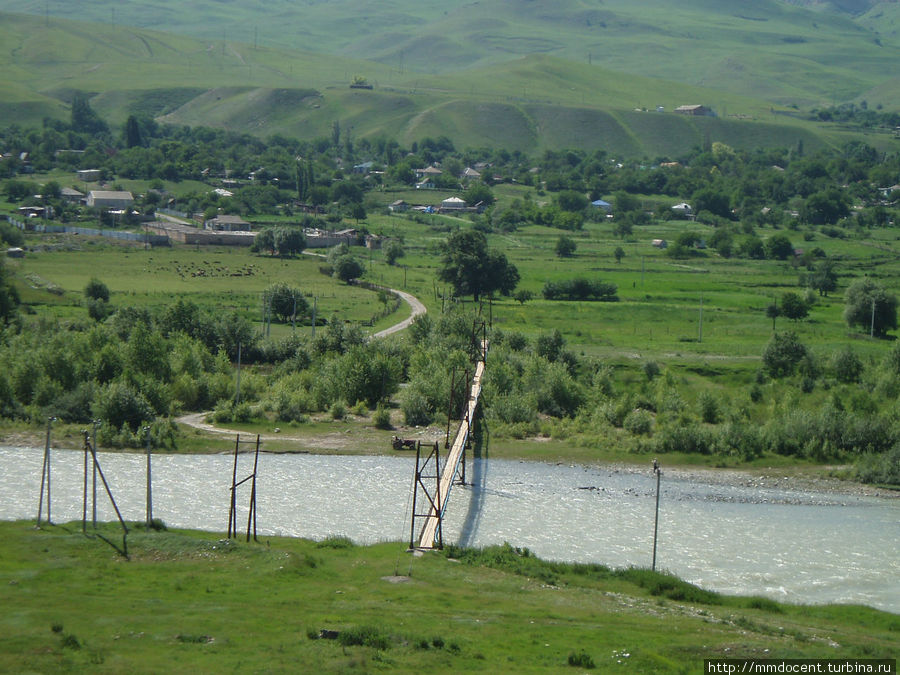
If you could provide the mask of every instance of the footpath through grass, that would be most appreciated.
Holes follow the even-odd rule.
[[[644,673],[701,673],[704,657],[895,658],[900,644],[900,616],[856,606],[791,607],[767,599],[727,597],[701,590],[672,577],[641,570],[612,571],[602,566],[549,563],[506,545],[479,551],[456,549],[413,558],[399,542],[359,548],[341,537],[320,541],[267,538],[256,544],[223,540],[219,533],[134,529],[128,538],[128,561],[99,538],[82,536],[80,522],[35,529],[32,522],[0,522],[0,606],[0,672],[373,672],[577,672],[595,665],[598,672],[624,669]],[[122,535],[108,525],[100,531],[113,542]]]

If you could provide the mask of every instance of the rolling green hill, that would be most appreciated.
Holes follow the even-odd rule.
[[[128,36],[128,26],[190,35],[206,43],[211,55],[232,43],[310,51],[377,62],[399,73],[447,73],[509,61],[526,55],[551,54],[566,61],[599,64],[617,71],[666,79],[759,97],[779,103],[814,105],[856,99],[889,78],[900,55],[895,25],[897,3],[874,3],[869,0],[788,3],[777,0],[681,0],[561,0],[550,5],[532,0],[481,0],[477,2],[439,2],[432,0],[336,0],[299,4],[284,0],[272,0],[263,7],[224,0],[199,0],[187,6],[174,0],[158,0],[151,5],[133,1],[104,0],[80,6],[77,16],[62,0],[0,0],[0,10],[27,13],[42,17],[77,18],[102,24]],[[892,108],[900,105],[900,99],[877,101]],[[155,45],[149,40],[145,46],[149,55]]]
[[[92,106],[115,127],[133,113],[177,124],[218,126],[263,135],[278,133],[305,138],[328,136],[334,120],[353,137],[390,136],[407,143],[428,136],[449,136],[457,147],[498,146],[530,153],[558,147],[600,148],[626,156],[676,155],[704,142],[719,140],[735,147],[790,146],[802,140],[807,149],[839,144],[852,135],[797,120],[762,91],[748,95],[682,81],[627,74],[601,64],[599,59],[572,61],[558,52],[517,54],[509,46],[506,60],[481,59],[478,66],[428,73],[350,57],[194,38],[127,27],[16,14],[0,15],[0,123],[38,123],[45,117],[66,118],[73,91],[92,93]],[[697,118],[671,114],[676,106],[700,102],[716,111],[716,118]],[[503,6],[538,25],[547,11],[512,0]],[[886,97],[900,95],[897,77],[884,77],[870,88]],[[897,143],[889,135],[873,135],[867,142],[886,149]],[[355,75],[366,76],[374,89],[349,89],[349,83]],[[554,9],[547,21],[554,26],[573,17]],[[433,44],[435,50],[453,50],[448,39]],[[715,67],[725,75],[736,63],[721,62]],[[826,87],[813,77],[808,89]],[[698,63],[715,59],[697,54]],[[798,10],[777,5],[789,15]],[[704,3],[692,1],[694,12]],[[485,18],[482,27],[495,25]]]

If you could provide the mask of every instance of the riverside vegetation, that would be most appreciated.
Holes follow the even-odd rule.
[[[181,412],[211,410],[214,421],[254,428],[281,426],[318,432],[329,419],[378,427],[439,425],[449,402],[452,369],[463,372],[471,358],[472,307],[446,301],[482,295],[479,311],[491,321],[491,363],[485,385],[485,419],[499,452],[528,453],[528,439],[550,438],[579,461],[613,457],[645,461],[651,453],[710,464],[850,462],[860,480],[897,483],[900,350],[888,337],[896,327],[894,197],[887,188],[900,176],[899,158],[855,143],[838,154],[805,155],[801,150],[739,152],[720,143],[650,166],[582,152],[549,152],[538,158],[489,150],[458,152],[447,139],[426,139],[405,149],[395,141],[346,140],[336,124],[332,138],[306,142],[277,137],[265,141],[219,131],[163,127],[147,119],[130,119],[119,136],[81,100],[67,126],[52,122],[40,130],[6,129],[0,139],[40,173],[19,175],[16,160],[3,161],[9,211],[20,204],[51,207],[56,220],[129,227],[62,200],[65,171],[90,164],[139,193],[139,213],[173,200],[188,212],[237,213],[262,223],[255,252],[179,248],[147,250],[25,232],[4,224],[4,239],[31,248],[27,257],[5,264],[0,415],[41,425],[48,415],[75,426],[99,417],[102,446],[138,447],[146,424],[157,447],[174,450],[182,439],[172,419]],[[389,297],[346,282],[358,277],[411,290],[432,309],[401,340],[366,341],[360,322],[391,323]],[[304,247],[301,224],[339,225],[347,219],[390,242],[379,252],[330,251],[324,264],[294,254]],[[426,195],[432,204],[451,193],[489,208],[466,215],[383,214],[394,198]],[[227,197],[201,182],[210,167],[223,167],[227,156],[231,167],[266,167]],[[440,163],[437,191],[409,191],[415,169]],[[345,173],[338,165],[369,156],[382,162],[384,174]],[[456,178],[478,160],[493,177],[487,181]],[[312,337],[306,326],[314,304],[327,321]],[[671,207],[686,195],[697,217],[683,220]],[[234,372],[239,343],[244,367],[238,400]],[[604,195],[613,206],[613,218],[589,202]],[[318,215],[291,215],[299,203],[312,204]],[[62,145],[83,145],[85,153],[56,153]],[[264,298],[272,311],[261,323],[259,307]],[[665,250],[650,244],[663,237],[673,243]]]

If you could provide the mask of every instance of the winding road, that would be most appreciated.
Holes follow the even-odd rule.
[[[415,318],[426,313],[426,309],[423,303],[414,296],[406,292],[395,289],[385,289],[397,295],[409,305],[411,309],[411,314],[408,318],[381,331],[374,333],[372,337],[377,338],[382,338],[400,331],[411,325]]]

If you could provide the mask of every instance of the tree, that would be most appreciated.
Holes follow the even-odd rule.
[[[255,235],[252,250],[255,252],[260,252],[267,251],[273,256],[276,250],[275,239],[275,233],[273,228],[267,228],[262,230],[261,230]]]
[[[125,144],[127,148],[141,147],[143,144],[143,140],[139,123],[137,119],[134,115],[129,115],[125,123],[124,134]]]
[[[398,259],[405,256],[405,251],[402,244],[399,240],[393,239],[388,241],[384,248],[384,257],[387,264],[392,266],[395,265]]]
[[[284,283],[277,283],[270,286],[266,291],[270,309],[280,322],[286,323],[297,317],[305,315],[308,311],[308,304],[301,291]]]
[[[347,283],[362,276],[365,270],[363,264],[350,254],[339,256],[334,265],[334,276]]]
[[[897,299],[895,295],[889,293],[881,286],[871,279],[867,277],[852,282],[845,295],[845,303],[844,318],[849,326],[858,326],[863,329],[871,331],[873,335],[884,337],[888,330],[893,330],[897,328]]]
[[[805,301],[799,294],[792,292],[787,292],[783,294],[781,302],[781,313],[787,318],[796,321],[804,318],[808,315],[809,307]]]
[[[725,192],[720,192],[712,188],[702,188],[694,193],[692,197],[692,205],[695,212],[707,211],[723,218],[731,219],[732,216],[729,196]]]
[[[764,243],[766,256],[771,259],[785,260],[794,255],[794,248],[788,237],[782,234],[775,234],[768,238]]]
[[[765,347],[762,358],[765,370],[773,377],[783,377],[791,374],[796,370],[797,366],[808,354],[806,346],[802,344],[793,332],[776,333]]]
[[[559,257],[572,257],[577,247],[576,242],[570,238],[563,235],[559,237],[556,243],[555,248],[556,255]]]
[[[515,292],[514,298],[516,301],[523,305],[527,302],[533,299],[534,295],[532,291],[524,289]]]
[[[0,326],[6,325],[15,316],[19,302],[19,296],[17,291],[10,281],[2,260],[0,258]]]
[[[619,217],[616,217],[613,227],[613,234],[623,239],[632,234],[633,228],[632,222],[627,213]]]
[[[775,330],[775,325],[777,317],[781,315],[781,310],[778,306],[776,302],[772,302],[766,309],[766,316],[772,319],[772,327],[773,333]]]
[[[834,353],[832,359],[832,364],[837,380],[843,383],[850,383],[859,382],[864,368],[862,361],[849,346],[848,346]]]
[[[481,182],[473,182],[464,192],[463,197],[468,205],[473,207],[480,204],[486,207],[492,205],[495,199],[492,191],[489,186]]]
[[[614,211],[617,216],[625,213],[639,210],[641,206],[641,203],[639,198],[628,193],[623,190],[621,190],[614,193],[613,197]]]
[[[71,107],[71,122],[72,130],[79,133],[96,134],[108,131],[107,125],[96,113],[91,107],[86,96],[79,91],[74,95]]]
[[[290,257],[303,251],[306,247],[307,243],[305,235],[301,229],[294,227],[281,227],[274,230],[273,244],[280,256],[286,256]]]
[[[805,222],[813,224],[834,224],[841,218],[849,215],[849,207],[848,198],[846,194],[833,186],[824,191],[810,195],[800,208],[800,217]]]
[[[583,194],[573,190],[564,190],[559,192],[556,198],[557,205],[561,210],[571,212],[580,212],[587,208],[588,204],[588,198]]]
[[[108,302],[110,297],[110,293],[108,288],[105,283],[96,278],[92,278],[85,287],[84,294],[86,298]]]
[[[622,258],[625,256],[625,251],[621,246],[617,246],[614,251],[613,254],[615,258],[617,263],[620,263]]]
[[[455,294],[459,296],[470,295],[477,301],[482,294],[488,294],[497,291],[504,295],[511,295],[519,281],[518,269],[509,262],[504,254],[488,248],[486,236],[482,232],[474,230],[459,230],[450,235],[444,247],[444,253],[438,273],[438,278],[442,281],[452,284]]]
[[[818,262],[815,266],[813,272],[806,276],[808,286],[817,291],[820,296],[827,297],[829,292],[833,292],[837,287],[837,275],[834,269],[834,263],[830,260],[826,259]]]

